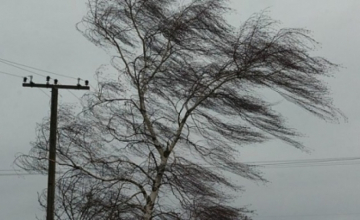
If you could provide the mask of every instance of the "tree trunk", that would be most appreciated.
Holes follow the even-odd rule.
[[[167,163],[167,158],[163,157],[159,166],[157,174],[155,180],[153,184],[152,190],[150,194],[147,199],[145,207],[144,206],[145,212],[143,218],[145,220],[150,220],[152,216],[153,209],[154,207],[155,201],[157,198],[163,175],[165,170],[165,167]]]

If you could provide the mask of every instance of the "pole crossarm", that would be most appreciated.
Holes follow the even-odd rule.
[[[90,88],[89,86],[75,85],[64,85],[46,84],[40,84],[34,83],[30,82],[32,83],[22,83],[23,87],[43,88],[48,88],[53,89],[51,88],[58,89],[68,89],[85,90],[89,90]]]

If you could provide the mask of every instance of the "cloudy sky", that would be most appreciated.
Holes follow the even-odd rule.
[[[358,73],[360,66],[359,58],[360,50],[360,1],[354,0],[232,0],[230,6],[239,12],[228,15],[230,23],[237,26],[252,14],[268,8],[270,16],[282,22],[281,27],[299,27],[311,30],[314,38],[321,43],[321,48],[315,53],[343,66],[333,77],[324,79],[331,89],[335,105],[341,109],[348,118],[348,122],[329,124],[284,101],[279,97],[274,97],[274,101],[279,101],[276,109],[285,115],[291,126],[297,129],[305,135],[301,140],[307,148],[308,152],[301,151],[277,141],[272,141],[262,145],[243,147],[241,160],[249,162],[292,160],[289,164],[281,166],[265,166],[261,169],[270,183],[264,184],[238,179],[244,186],[245,191],[235,203],[242,205],[249,205],[249,209],[255,209],[257,213],[254,220],[273,219],[314,220],[356,220],[360,218],[360,160],[349,160],[360,156],[359,137],[360,119],[358,115],[360,111],[360,77]],[[0,134],[0,219],[14,220],[23,219],[34,219],[43,215],[37,202],[37,193],[46,188],[47,177],[36,175],[32,176],[14,175],[13,161],[17,152],[27,153],[30,149],[29,142],[34,141],[36,124],[49,114],[50,91],[21,87],[22,79],[16,76],[34,75],[34,82],[44,82],[44,78],[2,63],[6,60],[74,77],[88,79],[94,83],[94,73],[100,65],[109,63],[109,56],[102,50],[91,44],[76,30],[75,26],[86,12],[85,0],[46,1],[34,0],[1,0],[0,14]],[[66,91],[61,91],[60,103],[76,102],[85,93],[81,91],[73,91],[74,95]],[[294,160],[307,161],[330,158],[340,162],[294,164]],[[58,79],[61,84],[77,84],[76,80],[58,76],[51,76]],[[17,75],[7,75],[3,72]]]

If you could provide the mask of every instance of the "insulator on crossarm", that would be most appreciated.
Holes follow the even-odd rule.
[[[57,79],[54,79],[54,84],[57,85],[58,81]]]

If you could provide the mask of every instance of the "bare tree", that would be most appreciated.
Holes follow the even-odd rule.
[[[229,11],[224,0],[193,0],[187,4],[174,0],[88,0],[89,12],[78,26],[83,35],[96,45],[114,54],[111,63],[118,73],[116,80],[107,76],[99,68],[98,77],[98,90],[85,96],[83,112],[76,114],[68,107],[63,107],[59,114],[57,164],[62,173],[58,175],[57,213],[58,219],[205,219],[251,219],[247,216],[252,211],[230,205],[233,197],[228,193],[242,188],[226,178],[225,171],[255,181],[264,181],[261,175],[253,166],[247,165],[238,160],[239,151],[243,145],[263,142],[274,137],[300,149],[304,146],[296,140],[298,133],[286,126],[285,121],[257,91],[264,89],[273,90],[289,101],[326,120],[337,120],[340,112],[333,107],[326,88],[318,77],[331,74],[337,66],[323,58],[311,56],[311,51],[316,48],[317,42],[312,39],[307,30],[290,28],[278,29],[278,23],[262,13],[252,16],[237,29],[228,24],[223,16]],[[47,172],[48,122],[44,121],[39,127],[38,138],[29,154],[19,157],[18,164],[28,171]]]

